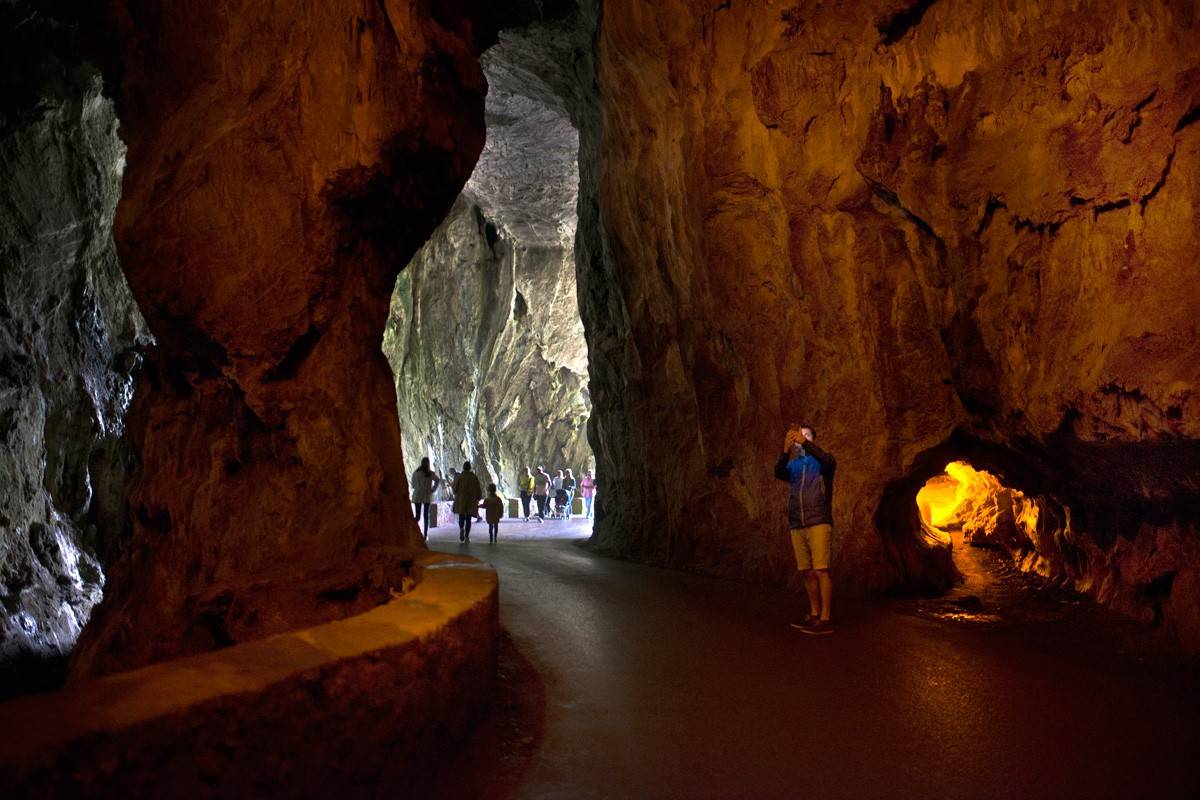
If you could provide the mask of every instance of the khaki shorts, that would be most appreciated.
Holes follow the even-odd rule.
[[[824,523],[791,530],[790,534],[798,570],[802,571],[830,569],[832,548],[832,525]]]

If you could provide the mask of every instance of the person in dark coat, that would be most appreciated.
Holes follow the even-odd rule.
[[[454,498],[453,510],[457,514],[460,531],[460,542],[469,542],[470,531],[472,522],[478,513],[478,507],[484,495],[478,478],[472,470],[469,460],[464,465],[463,472],[456,478],[452,487]]]

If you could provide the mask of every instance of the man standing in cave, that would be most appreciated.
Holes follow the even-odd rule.
[[[811,425],[793,425],[785,437],[785,448],[775,467],[775,478],[789,483],[788,512],[790,534],[798,570],[803,573],[809,605],[809,615],[805,620],[791,624],[806,634],[821,635],[832,633],[831,613],[832,583],[830,568],[832,553],[832,494],[836,461],[832,455],[814,443],[815,431]]]

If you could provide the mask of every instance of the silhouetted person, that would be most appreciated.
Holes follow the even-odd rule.
[[[537,474],[535,477],[535,498],[537,503],[539,520],[544,521],[548,508],[548,504],[549,488],[551,483],[551,479],[549,475],[545,470],[543,466],[539,465]]]
[[[441,483],[441,479],[432,471],[429,458],[425,457],[421,459],[421,464],[414,472],[410,483],[411,497],[416,513],[416,518],[419,524],[424,520],[423,529],[424,539],[428,539],[429,518],[430,508],[433,501],[434,492]]]
[[[804,621],[791,624],[810,635],[832,633],[831,614],[832,584],[830,572],[832,553],[832,511],[831,507],[836,461],[832,455],[814,444],[815,432],[811,425],[801,425],[789,430],[785,439],[785,450],[775,467],[775,477],[789,483],[788,513],[790,534],[798,569],[803,572],[810,613]]]
[[[585,509],[585,518],[591,518],[593,513],[593,505],[596,492],[596,482],[591,470],[587,470],[580,482],[580,495],[584,501]]]
[[[464,465],[463,472],[458,476],[453,485],[454,501],[453,509],[458,516],[458,520],[460,531],[460,542],[469,542],[472,519],[477,515],[479,505],[483,495],[479,480],[471,469],[471,465],[468,460]]]
[[[481,504],[485,512],[488,526],[489,542],[494,544],[498,539],[498,527],[503,515],[504,500],[497,493],[497,486],[493,483],[488,484],[488,495]]]
[[[570,519],[572,512],[577,483],[571,469],[567,468],[565,471],[565,476],[563,480],[563,489],[566,495],[565,518]]]

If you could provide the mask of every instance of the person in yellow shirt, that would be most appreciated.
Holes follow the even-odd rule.
[[[522,474],[518,477],[518,487],[524,518],[524,522],[529,522],[530,519],[531,501],[533,497],[535,485],[533,476],[530,467],[525,466]]]

